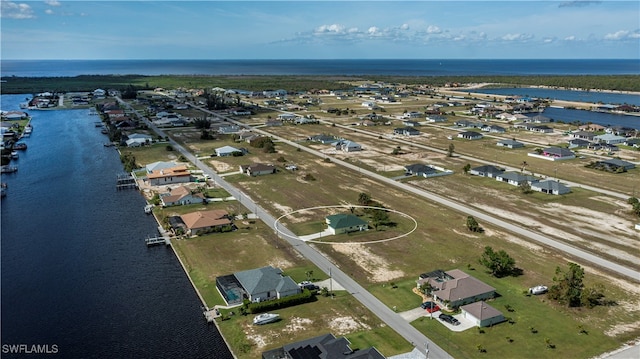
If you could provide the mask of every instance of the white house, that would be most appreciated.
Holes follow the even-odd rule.
[[[216,156],[221,157],[228,156],[232,156],[234,152],[241,152],[241,150],[231,146],[222,146],[224,147],[216,148],[215,151]]]
[[[594,136],[594,140],[600,143],[612,144],[616,144],[623,143],[626,141],[626,137],[614,135],[609,133],[601,135],[597,136]]]
[[[480,301],[469,304],[460,307],[463,317],[469,320],[479,327],[488,327],[506,320],[503,314],[499,311],[483,301]]]

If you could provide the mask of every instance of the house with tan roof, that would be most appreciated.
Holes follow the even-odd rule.
[[[188,213],[180,216],[180,217],[188,230],[188,234],[193,235],[206,231],[232,225],[231,221],[228,217],[229,215],[227,211],[218,209],[215,210],[199,211]]]
[[[456,308],[466,304],[473,303],[478,301],[495,297],[496,293],[496,289],[458,269],[454,269],[446,272],[439,270],[433,272],[421,274],[417,282],[418,289],[427,283],[430,287],[430,293],[434,299],[449,308]]]
[[[178,183],[185,183],[190,182],[191,178],[191,174],[188,169],[186,165],[178,165],[178,166],[169,168],[165,168],[157,170],[154,170],[150,173],[148,173],[146,178],[150,185],[164,185]]]
[[[169,192],[161,194],[160,199],[163,207],[173,206],[178,205],[185,205],[197,203],[202,203],[206,200],[202,193],[194,193],[190,190],[184,186],[180,186],[173,189]]]

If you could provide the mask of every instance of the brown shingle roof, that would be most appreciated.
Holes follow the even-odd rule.
[[[465,311],[470,314],[474,317],[480,320],[483,320],[496,317],[502,315],[502,313],[485,302],[480,300],[479,302],[475,302],[467,305],[462,306],[460,309]]]
[[[199,211],[186,214],[180,216],[185,224],[190,230],[213,227],[222,225],[231,224],[231,221],[225,217],[229,214],[224,210],[209,210],[207,211]]]
[[[147,177],[149,179],[161,178],[175,176],[190,176],[190,174],[186,166],[187,165],[180,165],[175,167],[164,169],[159,170],[155,170],[148,174]]]
[[[429,280],[430,284],[435,288],[438,288],[437,296],[443,300],[455,301],[459,299],[468,298],[491,292],[496,290],[492,287],[458,269],[445,272],[454,279],[443,281]]]

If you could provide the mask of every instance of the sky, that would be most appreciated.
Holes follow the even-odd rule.
[[[640,59],[640,0],[611,1],[456,1],[267,1],[64,1],[60,0],[28,1],[0,0],[0,58],[5,59],[499,59],[579,59],[615,58]]]

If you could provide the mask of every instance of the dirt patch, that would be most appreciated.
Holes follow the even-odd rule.
[[[605,331],[604,334],[611,337],[615,337],[622,334],[629,332],[634,331],[640,328],[640,321],[637,321],[633,323],[621,324],[617,324],[613,326],[608,330]]]
[[[285,206],[278,203],[272,203],[273,207],[275,208],[283,214],[286,214],[292,212],[293,210],[291,207]]]
[[[329,323],[330,328],[331,328],[333,333],[337,335],[343,335],[354,332],[360,330],[367,330],[371,329],[369,326],[363,323],[356,320],[352,317],[337,317],[332,319]]]
[[[357,265],[370,274],[369,278],[374,282],[385,282],[402,277],[405,275],[403,271],[399,270],[393,270],[389,269],[389,264],[386,259],[371,252],[368,247],[360,244],[337,244],[332,247],[338,252],[344,254],[354,261]]]
[[[226,163],[221,161],[213,160],[209,160],[208,162],[216,171],[217,172],[228,172],[236,169],[236,167],[233,167]]]
[[[294,317],[289,320],[289,324],[287,324],[283,331],[287,333],[294,333],[302,331],[309,327],[313,322],[313,320],[306,318],[305,318]]]

